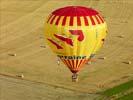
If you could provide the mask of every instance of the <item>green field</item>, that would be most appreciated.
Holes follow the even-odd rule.
[[[119,98],[116,100],[133,100],[133,92],[131,93],[130,93]]]
[[[116,100],[132,100],[133,98],[133,80],[131,80],[127,82],[114,87],[106,90],[102,93],[105,97],[103,98],[114,98],[115,96]]]

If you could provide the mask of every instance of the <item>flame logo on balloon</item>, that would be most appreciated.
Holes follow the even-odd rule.
[[[55,37],[63,42],[67,43],[68,45],[73,46],[73,40],[71,38],[65,37],[61,35],[57,34],[54,34]],[[83,41],[84,39],[84,35],[82,31],[83,30],[69,30],[69,32],[73,35],[77,35],[78,36],[77,40],[78,38],[78,41]],[[63,49],[63,47],[61,46],[56,42],[51,39],[48,39],[49,41],[57,47],[57,49]]]

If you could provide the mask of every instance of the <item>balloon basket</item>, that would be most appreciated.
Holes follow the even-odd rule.
[[[78,82],[78,74],[74,73],[73,72],[72,78],[72,82]]]

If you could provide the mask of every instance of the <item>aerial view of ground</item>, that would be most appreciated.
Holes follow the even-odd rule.
[[[0,100],[133,100],[133,38],[132,34],[133,34],[133,0],[0,0]],[[105,44],[95,57],[91,65],[86,64],[79,73],[79,82],[71,82],[71,76],[72,74],[66,66],[62,62],[59,66],[57,63],[57,59],[56,55],[52,52],[46,43],[44,37],[44,23],[48,15],[54,10],[61,7],[67,6],[70,5],[77,5],[89,7],[93,8],[99,11],[106,21],[108,26],[108,31],[107,38]],[[99,59],[102,57],[106,57],[106,59]]]

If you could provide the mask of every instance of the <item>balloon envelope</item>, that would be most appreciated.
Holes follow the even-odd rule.
[[[107,32],[107,28],[106,23],[103,18],[97,11],[90,8],[78,6],[68,6],[66,7],[57,9],[50,14],[46,22],[45,27],[45,37],[47,41],[48,44],[54,53],[56,53],[59,58],[60,56],[60,58],[66,66],[70,69],[72,73],[77,73],[84,64],[89,59],[94,55],[96,54],[96,53],[100,48],[103,44]]]

